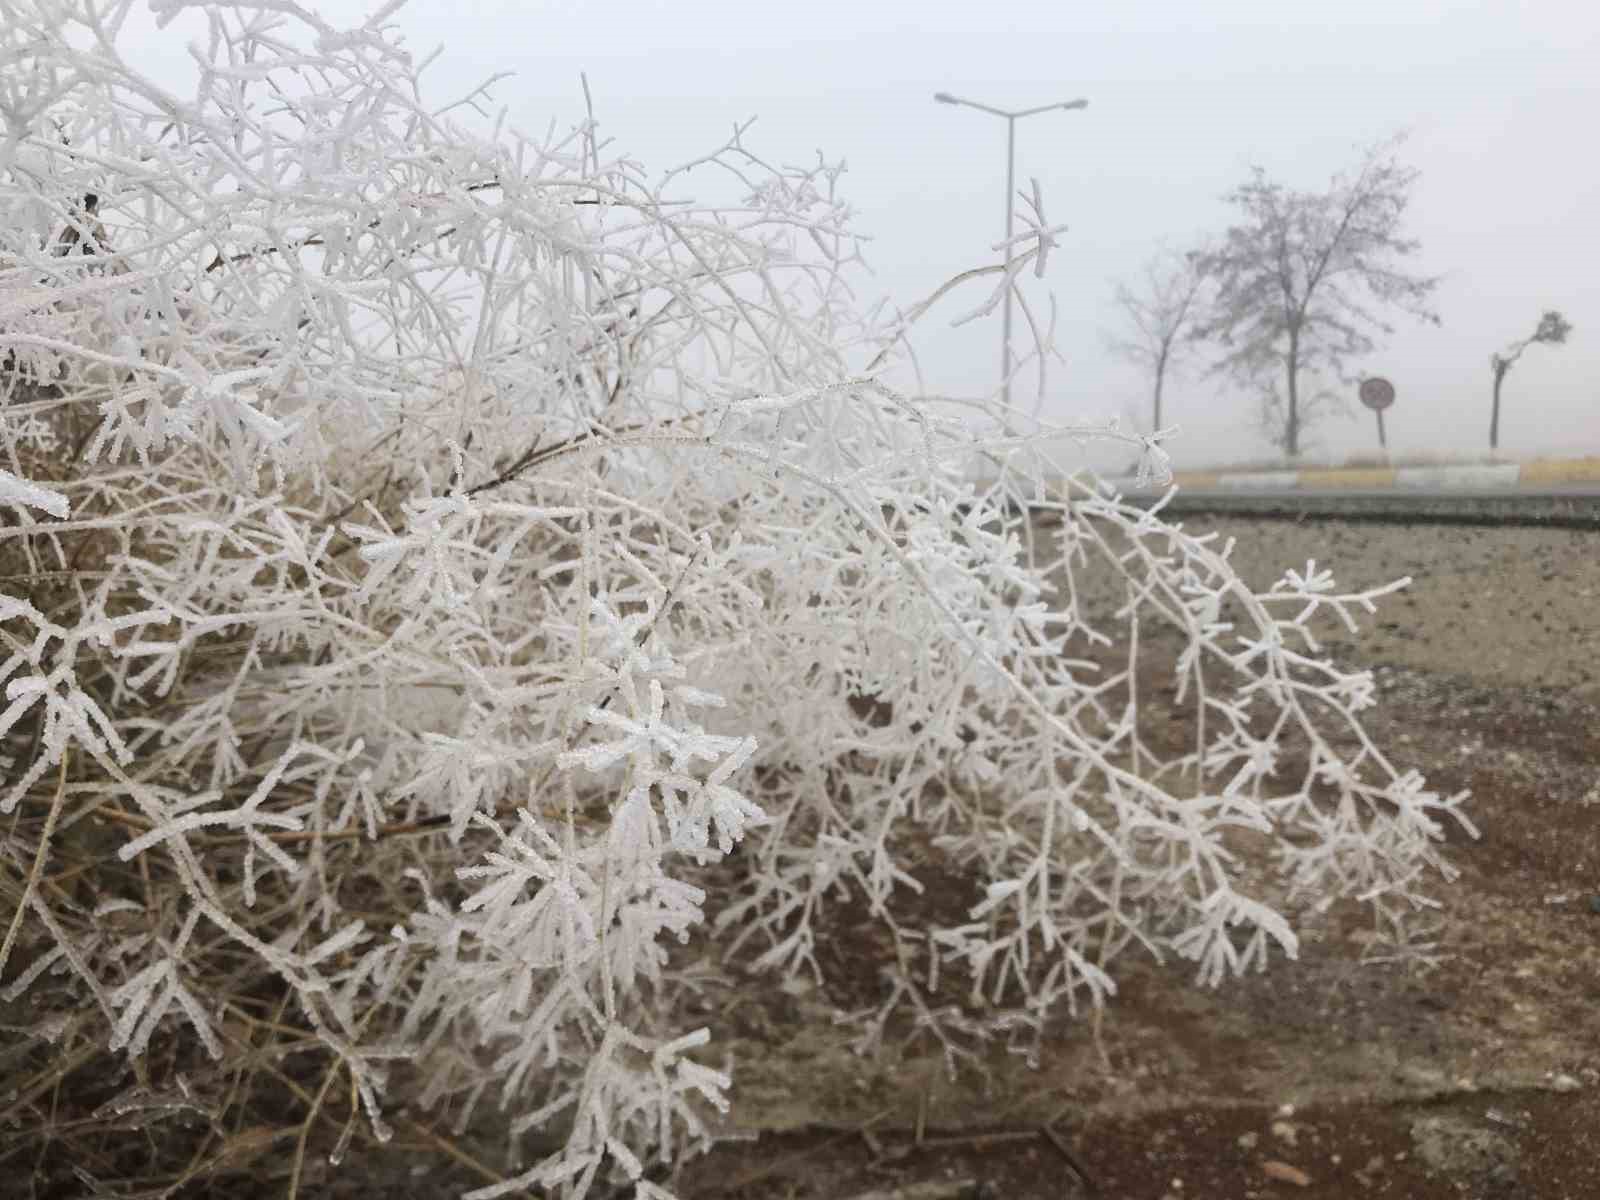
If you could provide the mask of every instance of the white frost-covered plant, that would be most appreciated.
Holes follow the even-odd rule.
[[[826,976],[819,945],[839,900],[858,900],[893,936],[881,1000],[861,1014],[866,1046],[902,1017],[959,1050],[961,1034],[1038,1032],[1048,1014],[1108,997],[1124,949],[1189,958],[1207,984],[1294,947],[1298,906],[1357,896],[1400,933],[1457,807],[1387,760],[1359,724],[1373,684],[1318,657],[1311,624],[1323,607],[1349,621],[1383,592],[1343,593],[1313,564],[1257,595],[1215,547],[1081,477],[1060,486],[1062,434],[984,400],[961,407],[885,386],[923,304],[893,323],[859,310],[848,287],[857,256],[834,166],[772,167],[735,137],[709,156],[652,180],[630,159],[604,160],[592,125],[534,142],[482,112],[487,93],[428,105],[386,9],[350,30],[296,7],[154,2],[163,20],[196,7],[208,28],[193,96],[169,94],[118,49],[132,0],[0,0],[0,763],[8,921],[0,969],[13,1071],[52,1081],[56,1054],[124,1055],[93,1100],[113,1133],[130,1110],[170,1124],[170,1138],[110,1137],[86,1160],[139,1179],[213,1177],[275,1143],[216,1134],[288,1123],[291,1192],[320,1161],[387,1140],[396,1101],[469,1130],[503,1112],[509,1143],[480,1197],[537,1185],[579,1196],[604,1177],[664,1195],[650,1167],[704,1145],[730,1081],[702,1050],[717,1032],[687,1014],[707,962]],[[1029,234],[976,276],[1007,285],[1054,244],[1035,191]],[[960,912],[938,916],[917,895],[932,866],[972,885]],[[59,1137],[49,1085],[20,1087],[7,1115]],[[1043,391],[1053,325],[1025,307]],[[689,170],[732,199],[686,198]],[[298,1080],[262,1050],[292,1048]]]

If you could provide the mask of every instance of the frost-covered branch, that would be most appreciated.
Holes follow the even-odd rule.
[[[703,159],[736,193],[699,204],[596,142],[593,123],[541,140],[430,107],[387,11],[344,31],[295,6],[194,5],[209,24],[193,98],[178,100],[117,49],[129,1],[0,0],[0,686],[10,894],[20,914],[0,990],[35,1006],[40,1050],[65,1031],[139,1063],[131,1105],[153,1072],[209,1113],[293,1122],[298,1180],[307,1148],[381,1144],[396,1102],[504,1131],[507,1189],[541,1185],[577,1197],[604,1177],[662,1196],[648,1169],[706,1145],[731,1081],[708,1055],[719,1031],[682,1004],[691,974],[712,962],[828,979],[818,951],[845,900],[860,900],[895,948],[880,997],[860,1015],[862,1043],[931,1036],[953,1062],[977,1036],[1036,1037],[1048,1019],[1108,1001],[1123,953],[1186,957],[1207,984],[1295,949],[1296,906],[1360,897],[1386,925],[1420,904],[1456,806],[1384,756],[1359,726],[1372,684],[1319,658],[1311,621],[1324,609],[1353,622],[1387,591],[1342,592],[1314,565],[1256,596],[1212,545],[1064,470],[1051,445],[1110,436],[1162,460],[1154,439],[1086,426],[1051,427],[979,399],[960,407],[890,390],[877,377],[914,329],[863,314],[850,290],[858,255],[835,165],[773,166],[736,134]],[[1041,270],[1055,234],[1034,191],[1035,218],[1007,256]],[[935,916],[918,901],[935,869],[971,888]],[[263,1072],[268,1040],[310,1075]],[[1042,361],[1054,323],[1025,309]],[[1244,833],[1272,848],[1246,863]],[[349,1114],[323,1128],[344,1088]]]

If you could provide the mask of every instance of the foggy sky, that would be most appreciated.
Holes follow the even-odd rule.
[[[602,137],[655,173],[719,145],[736,121],[759,116],[746,141],[773,161],[848,160],[842,188],[870,242],[865,293],[913,304],[958,271],[993,260],[1004,220],[1005,121],[931,101],[938,89],[1009,110],[1087,96],[1087,111],[1044,113],[1018,123],[1017,184],[1039,177],[1049,220],[1071,224],[1033,296],[1056,292],[1066,366],[1056,366],[1045,413],[1063,421],[1148,411],[1146,382],[1102,345],[1116,322],[1111,290],[1163,242],[1181,247],[1229,220],[1221,197],[1258,163],[1290,187],[1321,187],[1371,143],[1405,129],[1404,161],[1421,170],[1406,229],[1423,243],[1414,268],[1444,277],[1433,301],[1444,326],[1425,326],[1397,313],[1398,333],[1360,366],[1391,378],[1399,394],[1387,420],[1392,453],[1486,451],[1492,352],[1531,333],[1544,308],[1559,308],[1576,327],[1566,347],[1532,346],[1506,379],[1501,429],[1502,453],[1600,453],[1600,156],[1593,148],[1600,122],[1600,7],[1590,2],[1483,3],[1350,0],[1314,6],[1270,2],[933,4],[926,0],[817,0],[798,6],[751,0],[561,2],[414,0],[394,18],[418,55],[443,42],[446,52],[424,78],[434,99],[453,97],[493,71],[516,71],[492,95],[530,135],[584,119],[580,70],[589,78]],[[1266,456],[1249,398],[1198,369],[1168,388],[1167,421],[1184,427],[1173,454],[1182,467]],[[946,323],[982,298],[976,291],[929,315],[917,343],[933,389],[971,395],[993,388],[999,368],[999,316],[952,333]],[[1359,417],[1320,426],[1310,440],[1334,454],[1377,448],[1372,415],[1352,405]],[[371,5],[311,2],[333,21],[353,23]],[[169,31],[148,45],[178,63],[183,42]]]

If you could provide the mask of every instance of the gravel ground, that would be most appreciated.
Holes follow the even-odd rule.
[[[1600,534],[1552,530],[1385,526],[1190,517],[1185,528],[1237,537],[1234,567],[1259,589],[1313,557],[1351,591],[1412,575],[1412,587],[1386,600],[1356,636],[1323,630],[1337,660],[1374,669],[1381,705],[1367,724],[1374,737],[1446,795],[1467,787],[1482,839],[1450,836],[1461,879],[1445,889],[1439,961],[1428,970],[1362,964],[1370,929],[1348,909],[1302,923],[1302,959],[1204,993],[1191,988],[1184,968],[1140,967],[1125,975],[1104,1029],[1104,1059],[1082,1025],[1062,1021],[1037,1071],[1002,1055],[951,1082],[933,1057],[869,1060],[853,1057],[829,1020],[872,973],[873,948],[842,927],[831,942],[840,980],[810,994],[781,993],[752,979],[714,1030],[738,1063],[733,1118],[744,1137],[690,1166],[677,1182],[684,1197],[1147,1197],[1588,1197],[1600,1195],[1600,1159],[1589,1146],[1600,1123],[1600,806]]]
[[[1341,522],[1297,523],[1285,521],[1190,517],[1183,527],[1239,538],[1232,560],[1243,580],[1262,589],[1310,557],[1332,570],[1341,585],[1354,591],[1410,576],[1414,582],[1402,592],[1381,602],[1379,611],[1356,637],[1330,631],[1327,644],[1336,658],[1365,665],[1391,665],[1503,687],[1558,688],[1589,699],[1600,697],[1600,533],[1586,531],[1455,526],[1403,526]]]

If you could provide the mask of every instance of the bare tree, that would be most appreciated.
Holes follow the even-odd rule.
[[[1163,387],[1169,373],[1176,373],[1190,344],[1183,336],[1199,314],[1201,293],[1205,282],[1204,259],[1200,251],[1177,252],[1166,248],[1147,261],[1137,285],[1118,283],[1113,299],[1125,318],[1126,335],[1107,337],[1108,348],[1147,371],[1152,385],[1151,433],[1160,431],[1163,425]]]
[[[1217,283],[1211,313],[1197,326],[1197,336],[1214,340],[1225,350],[1217,369],[1265,390],[1267,421],[1281,425],[1274,437],[1290,456],[1298,455],[1307,418],[1328,408],[1304,402],[1301,373],[1331,370],[1343,378],[1346,359],[1371,352],[1377,343],[1374,335],[1394,332],[1381,313],[1394,307],[1431,323],[1439,322],[1426,303],[1439,280],[1405,271],[1402,261],[1416,252],[1420,243],[1402,236],[1401,225],[1418,172],[1402,165],[1394,154],[1399,138],[1369,148],[1353,174],[1336,176],[1325,191],[1298,192],[1268,179],[1263,168],[1255,167],[1250,180],[1226,197],[1242,217],[1202,264]]]
[[[1515,363],[1530,345],[1538,343],[1557,345],[1565,343],[1573,327],[1558,310],[1547,310],[1542,315],[1534,332],[1530,337],[1511,343],[1504,352],[1491,354],[1490,363],[1493,380],[1493,395],[1489,442],[1491,450],[1497,449],[1501,393],[1504,378]]]

